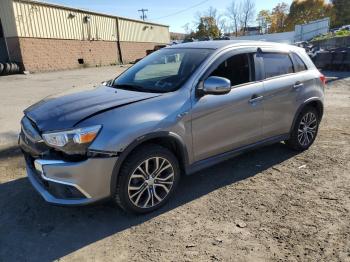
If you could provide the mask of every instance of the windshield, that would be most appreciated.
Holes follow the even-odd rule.
[[[140,61],[116,79],[113,85],[116,88],[144,92],[151,92],[162,93],[175,91],[180,88],[183,84],[199,66],[212,52],[212,50],[206,49],[176,49],[173,48],[169,49],[162,49],[152,54]]]

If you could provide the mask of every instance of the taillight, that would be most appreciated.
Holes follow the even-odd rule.
[[[326,86],[326,81],[327,81],[326,77],[322,74],[321,73],[320,79],[324,86],[325,84]]]

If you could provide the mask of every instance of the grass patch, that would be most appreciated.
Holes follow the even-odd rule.
[[[346,30],[341,30],[339,31],[334,33],[332,32],[322,35],[316,37],[311,40],[312,41],[328,40],[331,39],[341,37],[346,37],[350,36],[350,31]]]

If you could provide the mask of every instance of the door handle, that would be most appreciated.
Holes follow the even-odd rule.
[[[304,86],[304,84],[300,82],[296,82],[294,86],[293,85],[293,89],[297,90],[298,89]]]
[[[254,94],[249,101],[250,104],[255,104],[253,103],[259,102],[263,100],[263,96],[259,96],[255,94]]]

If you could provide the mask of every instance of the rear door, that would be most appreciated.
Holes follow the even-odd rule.
[[[293,65],[292,58],[289,52],[284,52],[264,51],[259,56],[262,61],[264,76],[264,105],[263,128],[262,132],[263,134],[263,139],[270,138],[275,136],[282,135],[289,133],[294,117],[298,105],[297,100],[299,90],[304,86],[299,76],[295,74]]]

